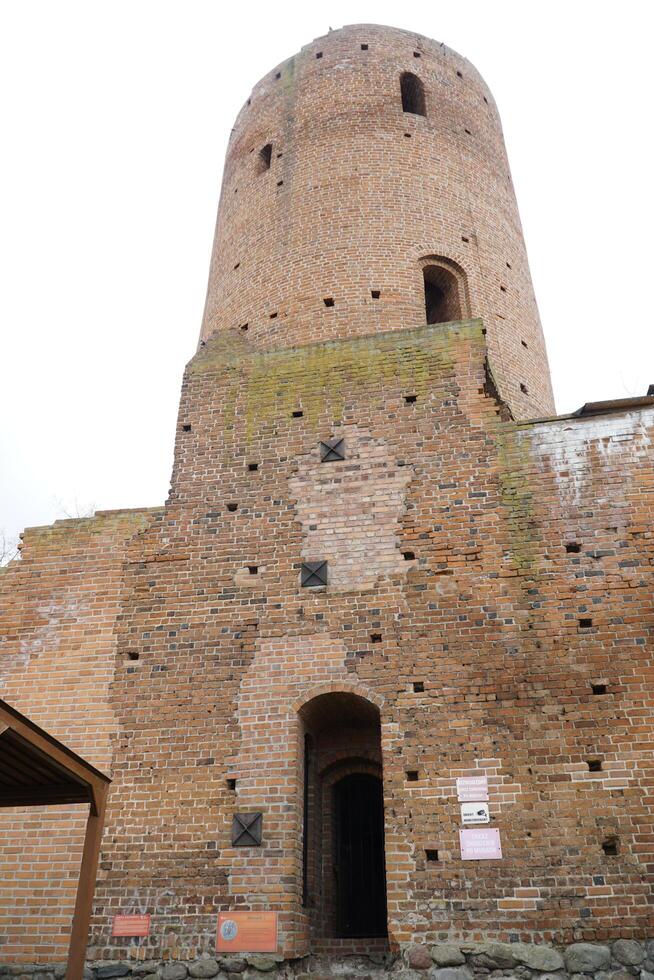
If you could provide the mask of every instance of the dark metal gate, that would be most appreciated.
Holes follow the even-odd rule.
[[[374,937],[387,935],[386,884],[384,846],[383,796],[381,779],[369,774],[353,774],[342,779],[334,787],[336,906],[337,934],[342,937]]]

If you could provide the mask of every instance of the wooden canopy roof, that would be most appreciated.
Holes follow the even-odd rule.
[[[5,702],[0,699],[0,807],[84,803],[91,804],[92,810],[97,809],[99,788],[109,784],[110,779]]]

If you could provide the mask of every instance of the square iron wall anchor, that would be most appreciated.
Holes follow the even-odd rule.
[[[328,565],[327,561],[316,561],[312,562],[303,562],[301,568],[301,587],[323,587],[327,585],[328,569]]]
[[[233,815],[232,830],[232,846],[260,846],[262,842],[262,812],[255,812],[253,813],[236,813]]]
[[[322,462],[341,461],[345,459],[345,447],[344,438],[335,438],[320,442],[320,457]]]

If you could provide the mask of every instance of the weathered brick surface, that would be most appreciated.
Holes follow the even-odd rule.
[[[356,942],[334,944],[330,809],[333,780],[347,772],[383,773],[389,937],[393,947],[455,942],[442,968],[491,969],[547,959],[547,954],[472,947],[490,939],[562,944],[651,936],[652,812],[652,511],[654,402],[591,416],[516,423],[497,394],[504,356],[494,320],[423,326],[399,304],[394,325],[350,316],[335,333],[326,327],[327,308],[310,316],[297,278],[296,333],[257,335],[226,321],[213,331],[187,368],[182,393],[171,492],[164,511],[115,515],[38,532],[43,540],[0,577],[8,605],[3,696],[114,776],[91,934],[91,958],[191,959],[215,951],[216,913],[231,908],[280,910],[282,953],[289,958],[317,949],[357,950]],[[29,898],[8,878],[1,930],[10,959],[44,961],[63,951],[80,827],[67,811],[61,819],[38,813],[32,826],[12,815],[0,859],[16,873],[40,827],[57,827],[66,853],[61,866],[29,868]],[[492,822],[502,832],[502,861],[463,862],[459,855],[456,777],[487,774]],[[308,881],[312,903],[301,905],[304,735],[312,736]],[[151,912],[152,934],[144,943],[110,937],[112,916],[122,912]],[[233,813],[263,811],[262,847],[231,847]],[[304,560],[328,560],[328,586],[302,589],[299,568]],[[342,436],[346,459],[321,463],[319,442]],[[276,230],[268,243],[274,268],[282,249]],[[354,36],[341,32],[324,43],[339,46]],[[236,300],[230,291],[219,294],[226,310]],[[547,387],[545,363],[533,361]]]
[[[24,535],[21,560],[0,571],[0,696],[104,771],[110,767],[116,716],[107,696],[115,664],[115,622],[122,597],[125,542],[153,520],[153,511],[108,511],[89,519],[59,521],[51,527],[31,528]],[[64,806],[59,807],[0,810],[0,960],[38,958],[45,963],[64,952],[71,918],[88,807]]]
[[[205,340],[214,330],[246,327],[251,346],[264,349],[418,326],[425,320],[421,259],[437,254],[457,263],[466,276],[470,315],[483,317],[500,391],[518,418],[542,416],[554,412],[546,355],[497,108],[489,90],[471,63],[444,45],[412,33],[374,25],[354,25],[318,38],[258,82],[235,122],[227,153],[202,335]],[[403,112],[399,76],[407,71],[419,76],[425,88],[426,116]],[[271,168],[262,172],[258,153],[265,144],[272,144]],[[325,307],[324,298],[334,299],[334,307]]]

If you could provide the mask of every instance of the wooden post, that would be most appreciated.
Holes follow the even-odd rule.
[[[82,980],[95,885],[106,806],[106,801],[108,786],[102,783],[94,789],[94,799],[91,804],[87,822],[70,939],[66,975],[66,980]]]

